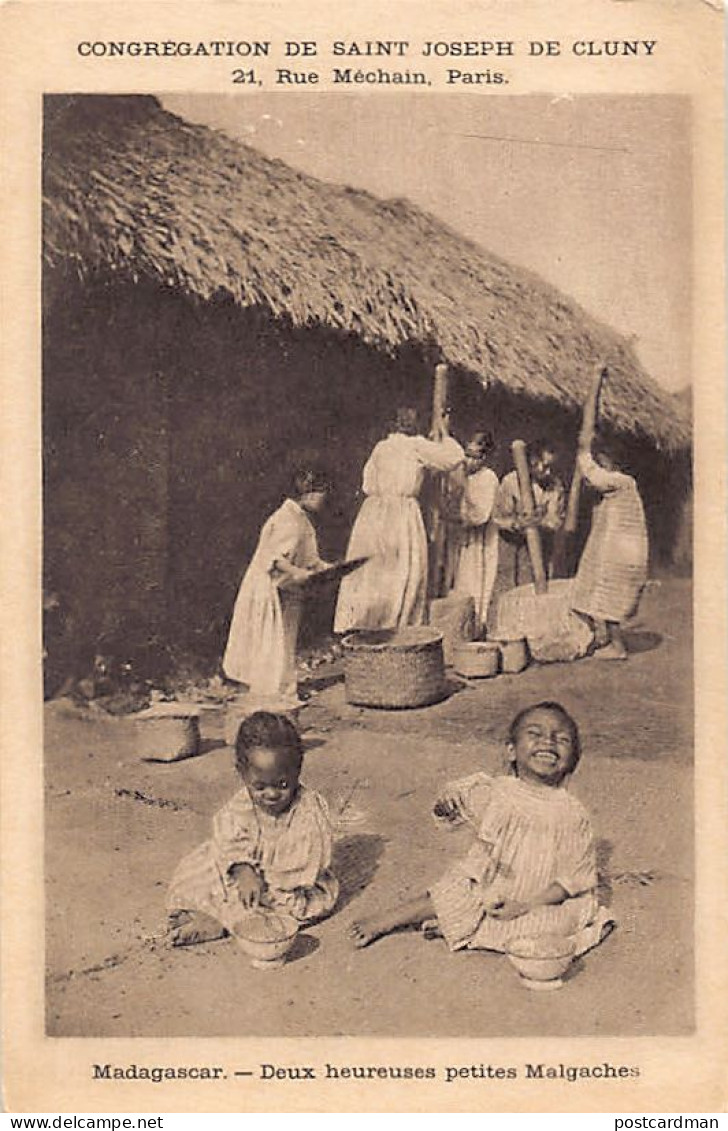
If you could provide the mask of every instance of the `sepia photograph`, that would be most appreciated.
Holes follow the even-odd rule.
[[[392,89],[378,91],[209,93],[45,93],[42,102],[42,516],[45,1031],[46,1038],[574,1038],[691,1037],[696,1031],[693,617],[694,123],[691,99],[682,93],[473,94]]]

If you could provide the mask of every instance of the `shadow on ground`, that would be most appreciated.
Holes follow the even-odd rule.
[[[335,844],[333,852],[332,870],[339,879],[340,885],[340,894],[336,911],[341,911],[370,884],[376,872],[385,847],[385,839],[381,836],[373,834],[360,834],[344,837]]]
[[[635,630],[624,634],[626,646],[629,653],[638,654],[655,650],[662,644],[663,638],[661,634],[656,632],[642,631]]]

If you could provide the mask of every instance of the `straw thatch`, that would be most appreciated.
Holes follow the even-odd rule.
[[[320,326],[354,334],[373,348],[391,353],[404,345],[437,345],[449,364],[489,386],[574,410],[582,401],[595,364],[608,361],[611,376],[603,411],[614,427],[670,452],[690,445],[688,416],[641,368],[628,344],[544,281],[491,255],[406,201],[381,201],[364,192],[322,183],[215,131],[183,122],[149,97],[79,96],[47,102],[44,175],[44,254],[48,268],[75,269],[79,275],[150,281],[205,299],[229,298],[242,308],[261,308],[294,327]]]

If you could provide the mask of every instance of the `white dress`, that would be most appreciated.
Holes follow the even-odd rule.
[[[498,485],[498,479],[494,471],[488,468],[483,468],[467,477],[460,505],[461,526],[459,532],[457,558],[453,591],[461,595],[473,597],[478,627],[482,629],[485,625],[496,576],[498,563],[499,539],[498,527],[491,521]]]
[[[426,534],[418,499],[426,470],[452,472],[464,458],[461,446],[449,436],[438,442],[421,437],[394,433],[376,445],[364,469],[363,488],[366,498],[354,524],[347,553],[347,558],[370,557],[370,561],[345,579],[341,584],[335,618],[335,631],[391,629],[423,623],[426,609],[428,556]]]
[[[285,701],[296,694],[295,652],[303,599],[300,590],[281,588],[285,576],[274,567],[277,560],[285,559],[297,567],[314,568],[321,565],[315,531],[307,515],[295,501],[288,498],[263,526],[255,553],[241,584],[235,605],[227,645],[223,659],[223,670],[229,678],[248,685],[253,694],[267,700],[280,697]]]
[[[562,786],[554,788],[539,787],[510,776],[492,778],[482,772],[453,784],[465,799],[465,819],[476,829],[476,837],[467,855],[452,865],[430,892],[442,933],[452,950],[466,948],[505,951],[510,941],[521,936],[557,935],[574,937],[576,954],[583,953],[600,941],[609,918],[597,899],[597,874],[594,841],[589,817],[581,803]],[[515,919],[501,920],[486,915],[486,905],[493,900],[528,901],[557,881],[570,896],[562,904],[537,907]]]

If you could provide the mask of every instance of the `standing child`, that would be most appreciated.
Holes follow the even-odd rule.
[[[249,685],[251,695],[260,704],[279,710],[289,710],[298,705],[296,677],[296,647],[304,597],[299,583],[328,564],[320,560],[316,534],[311,518],[319,514],[325,502],[328,490],[327,480],[319,470],[305,468],[295,476],[294,498],[287,498],[263,526],[256,551],[241,584],[236,601],[222,666],[227,678]]]
[[[465,447],[464,482],[455,525],[456,553],[453,588],[456,593],[473,598],[478,632],[484,631],[498,566],[499,538],[498,526],[491,520],[498,487],[498,478],[487,462],[494,445],[492,435],[485,432],[476,432]]]
[[[594,633],[595,657],[606,660],[626,660],[628,655],[623,634],[623,623],[635,614],[647,577],[649,550],[647,528],[642,502],[635,479],[619,468],[612,452],[602,445],[593,456],[595,406],[598,389],[592,393],[585,408],[584,421],[579,439],[578,469],[585,480],[601,497],[594,508],[590,533],[579,564],[572,592],[572,608],[589,621]]]
[[[356,946],[362,947],[400,927],[422,924],[433,918],[452,951],[465,948],[504,951],[516,937],[556,935],[574,937],[576,954],[584,953],[603,938],[608,920],[596,897],[597,873],[591,825],[584,807],[566,790],[567,782],[580,760],[581,748],[577,725],[560,703],[541,702],[518,713],[510,726],[507,745],[511,776],[492,777],[482,772],[449,785],[435,806],[435,814],[443,823],[470,823],[477,833],[467,856],[452,865],[430,891],[390,911],[361,920],[350,929]]]
[[[177,947],[215,940],[235,931],[236,924],[247,910],[260,907],[284,912],[302,924],[329,915],[337,901],[339,885],[330,869],[332,841],[327,805],[321,795],[299,783],[304,750],[296,726],[286,716],[259,711],[242,721],[236,743],[236,767],[244,786],[214,817],[212,837],[182,860],[173,878],[168,897],[172,943]]]

